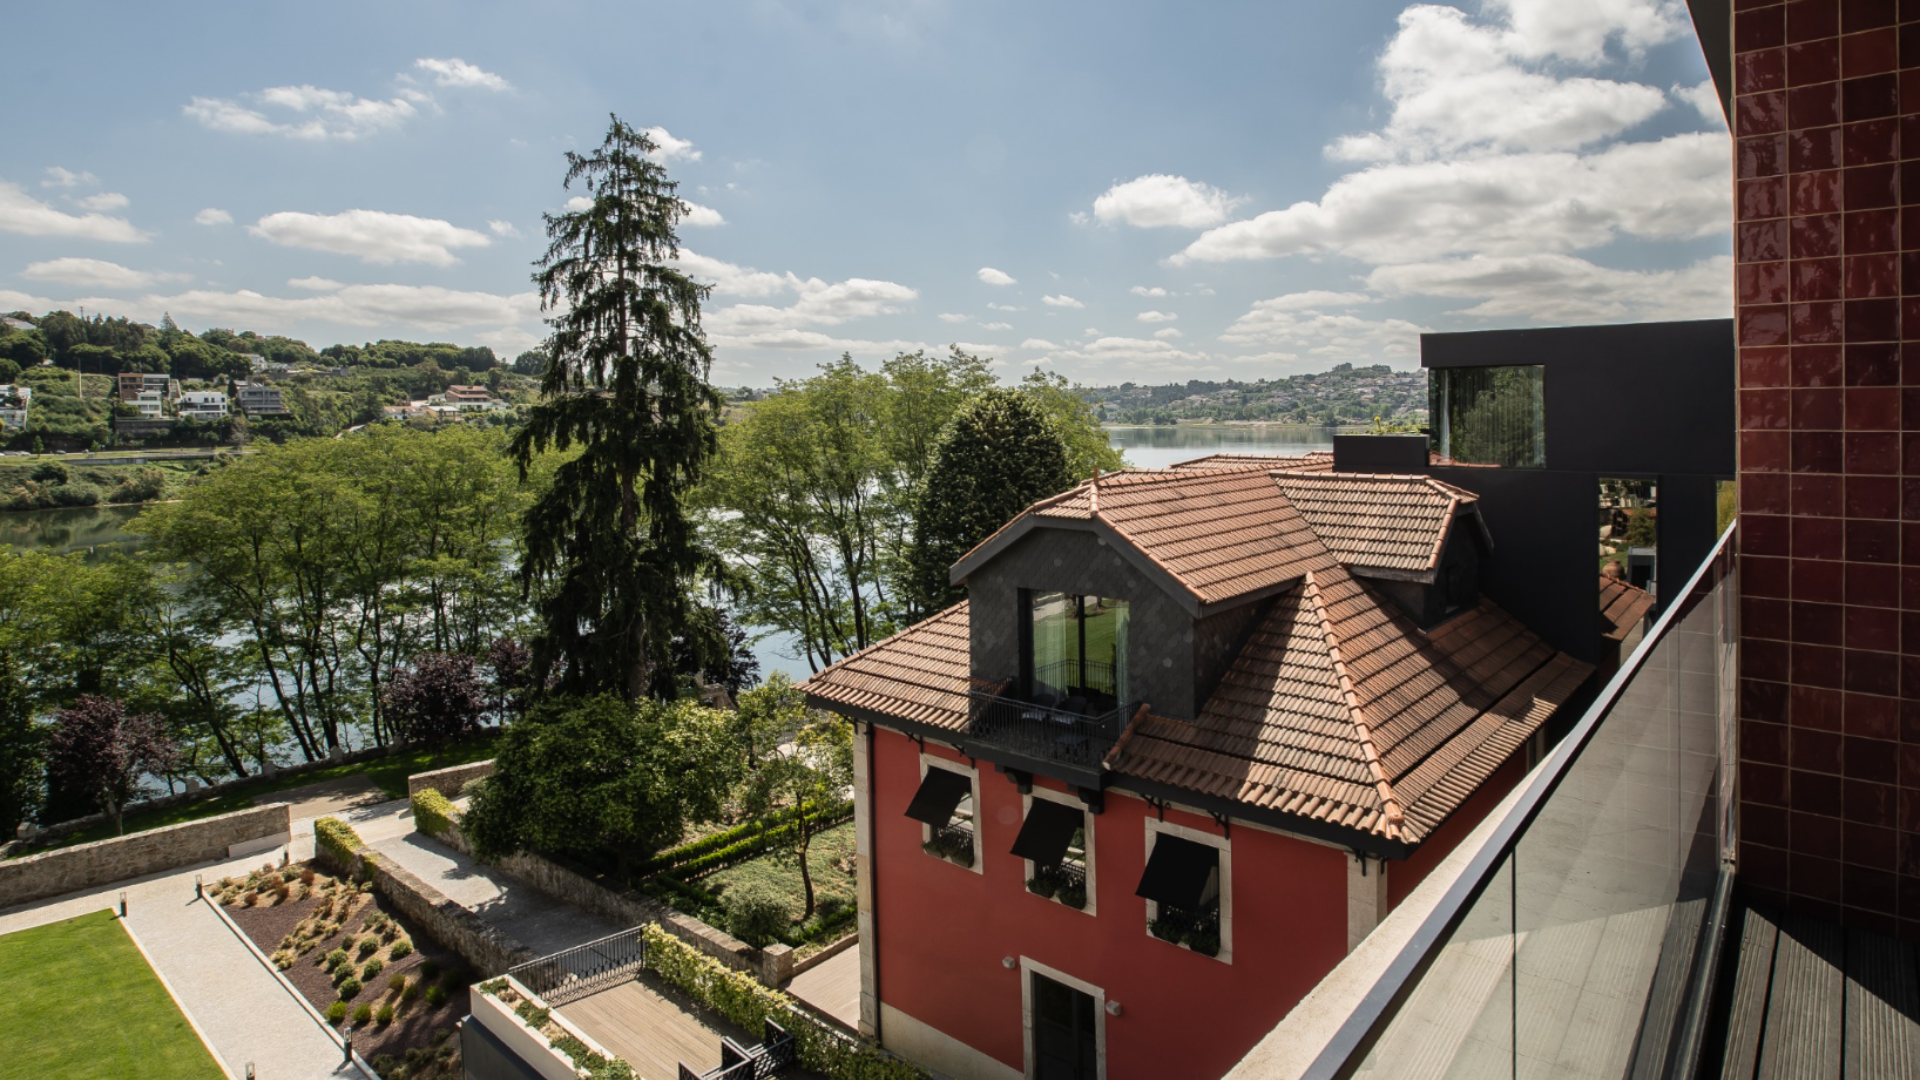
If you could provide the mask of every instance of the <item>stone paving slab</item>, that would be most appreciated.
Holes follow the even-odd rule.
[[[376,850],[512,938],[543,955],[548,954],[628,929],[566,904],[494,868],[481,864],[424,834],[412,832],[368,844]]]

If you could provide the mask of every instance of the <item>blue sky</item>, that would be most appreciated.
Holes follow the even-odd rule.
[[[542,247],[540,214],[563,204],[561,152],[597,144],[609,113],[664,132],[665,161],[694,210],[681,231],[688,269],[717,287],[706,309],[719,382],[765,385],[848,351],[871,364],[899,349],[957,343],[1001,361],[1010,377],[1038,364],[1091,383],[1276,376],[1346,361],[1415,364],[1418,331],[1728,315],[1728,139],[1679,0],[1486,0],[1453,7],[1379,2],[1170,4],[957,2],[509,4],[392,0],[378,4],[40,4],[10,14],[13,49],[0,81],[11,112],[0,172],[0,309],[64,307],[298,336],[316,345],[394,337],[486,344],[510,357],[544,333],[527,276]]]

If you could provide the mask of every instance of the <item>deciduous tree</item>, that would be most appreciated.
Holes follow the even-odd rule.
[[[458,654],[430,653],[417,656],[410,667],[398,671],[386,689],[389,720],[396,735],[411,742],[440,745],[477,731],[486,707],[485,696],[471,657]]]
[[[800,870],[804,895],[803,921],[813,915],[817,903],[808,857],[811,842],[827,825],[820,815],[809,817],[806,812],[844,801],[852,785],[852,724],[837,716],[823,715],[799,729],[792,741],[761,760],[748,782],[745,801],[749,814],[764,815],[784,806],[797,810],[789,840],[776,851]]]
[[[95,805],[111,815],[117,832],[124,832],[122,815],[125,805],[138,792],[142,775],[172,769],[177,750],[158,717],[148,714],[129,714],[121,701],[87,694],[56,714],[48,751],[48,775],[95,800]]]

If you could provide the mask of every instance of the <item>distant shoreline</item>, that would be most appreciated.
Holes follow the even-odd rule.
[[[1367,429],[1367,424],[1339,424],[1333,425],[1271,421],[1205,420],[1190,420],[1182,419],[1172,425],[1107,423],[1102,425],[1102,429],[1128,429],[1227,428],[1286,428],[1304,430],[1338,432]]]

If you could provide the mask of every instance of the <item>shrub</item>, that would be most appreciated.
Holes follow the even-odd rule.
[[[384,963],[377,957],[368,961],[361,972],[363,980],[370,982],[384,969]]]
[[[255,890],[249,890],[242,895],[241,900],[243,906],[248,907],[252,907],[257,904],[259,895]]]
[[[314,885],[317,875],[315,871],[310,867],[304,867],[300,870],[299,877],[302,883],[310,888]]]
[[[373,1010],[370,1004],[362,1003],[355,1008],[352,1014],[354,1021],[357,1025],[363,1025],[371,1021],[373,1014]]]
[[[412,796],[411,801],[416,828],[435,837],[442,837],[447,834],[457,814],[457,809],[445,795],[433,788],[426,788]]]
[[[441,969],[439,963],[432,959],[425,959],[420,966],[420,974],[423,979],[431,980],[438,975]]]
[[[349,1008],[345,1001],[335,1001],[329,1005],[325,1011],[325,1017],[329,1023],[337,1026],[345,1020],[349,1012]]]
[[[388,983],[389,991],[396,993],[403,991],[408,984],[407,977],[403,974],[396,973],[389,978]]]
[[[758,882],[743,882],[728,890],[725,899],[728,932],[755,948],[763,948],[780,938],[792,924],[794,914],[789,900],[770,887]]]
[[[426,992],[426,1001],[431,1006],[438,1006],[445,1003],[448,995],[442,986],[436,985],[429,988]]]
[[[316,852],[343,873],[350,873],[355,869],[363,843],[351,827],[337,818],[323,817],[314,821]]]
[[[401,999],[406,1002],[411,1002],[417,1000],[420,995],[420,985],[417,981],[407,984],[401,993]]]
[[[286,970],[292,966],[296,958],[296,954],[291,948],[284,948],[273,952],[271,959],[275,966],[281,970]]]
[[[324,955],[323,963],[330,970],[335,970],[346,964],[349,960],[349,956],[345,949],[337,948]]]
[[[339,984],[338,988],[341,1000],[349,1000],[355,997],[361,992],[362,984],[358,978],[348,977]]]
[[[409,939],[402,938],[394,942],[390,954],[391,959],[397,961],[403,959],[412,953],[413,948]]]
[[[380,1026],[384,1027],[391,1024],[395,1015],[395,1008],[390,1004],[383,1004],[372,1014]]]
[[[371,935],[359,941],[356,948],[358,957],[364,959],[379,949],[380,943],[377,937]]]

